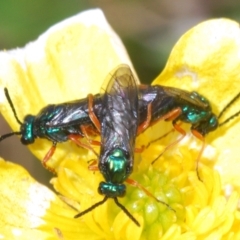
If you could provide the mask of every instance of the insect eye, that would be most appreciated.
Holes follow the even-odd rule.
[[[218,124],[218,118],[214,115],[210,118],[209,122],[211,127],[211,130],[215,130],[218,126],[219,122]]]
[[[201,122],[201,121],[197,124],[196,125],[192,125],[192,128],[191,129],[196,131],[200,133],[204,136],[205,135],[210,132],[215,130],[218,126],[218,118],[216,116],[212,114],[210,117]]]

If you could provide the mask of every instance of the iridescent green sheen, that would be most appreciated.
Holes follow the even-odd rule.
[[[35,137],[33,133],[33,126],[35,118],[35,117],[31,115],[28,115],[25,117],[25,121],[23,125],[21,125],[21,130],[22,134],[21,139],[22,144],[26,144],[25,145],[33,143],[35,139]]]
[[[99,185],[99,186],[98,190],[100,194],[105,195],[110,198],[121,197],[123,197],[125,195],[126,191],[126,186],[123,184],[116,184],[104,182],[101,182]]]
[[[122,150],[118,149],[114,149],[113,153],[112,154],[108,156],[105,166],[106,166],[106,173],[103,173],[104,177],[105,177],[106,181],[110,181],[113,183],[121,183],[125,181],[127,176],[126,168],[127,164],[127,160]]]
[[[106,162],[104,165],[105,166],[103,171],[101,171],[106,181],[107,182],[101,182],[99,186],[99,193],[100,193],[109,197],[119,197],[124,195],[126,190],[126,188],[124,184],[122,184],[126,179],[128,176],[126,169],[127,165],[127,160],[124,153],[121,149],[114,149],[112,153],[107,157]]]

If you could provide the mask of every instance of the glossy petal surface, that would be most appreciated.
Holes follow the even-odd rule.
[[[228,19],[217,19],[204,22],[198,25],[184,34],[172,50],[169,60],[163,72],[157,78],[153,84],[160,84],[187,89],[185,90],[197,91],[209,99],[212,105],[214,112],[218,115],[221,111],[232,98],[239,93],[240,77],[239,73],[240,65],[240,36],[239,23]],[[209,165],[213,165],[213,160],[216,161],[215,167],[220,173],[222,182],[225,186],[227,192],[230,187],[229,184],[240,190],[239,172],[240,166],[240,162],[238,158],[239,153],[240,129],[239,118],[235,118],[234,120],[223,126],[207,136],[207,142],[209,145],[205,150],[204,156],[209,160]],[[222,122],[233,114],[239,111],[239,101],[229,109],[219,121]]]

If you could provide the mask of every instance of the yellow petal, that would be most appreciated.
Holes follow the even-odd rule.
[[[73,217],[77,212],[64,203],[51,191],[44,186],[35,181],[23,168],[15,164],[0,159],[0,186],[1,190],[0,195],[0,220],[0,238],[5,239],[37,239],[80,239],[84,235],[88,240],[87,236],[91,236],[95,240],[97,237],[86,225],[81,221],[76,221]]]
[[[196,149],[190,150],[186,144],[174,151],[170,150],[153,166],[149,167],[152,160],[164,148],[165,144],[159,147],[156,143],[140,155],[140,159],[135,158],[135,171],[131,176],[134,180],[138,180],[140,184],[160,200],[169,204],[175,211],[168,208],[165,204],[159,203],[140,189],[127,186],[127,196],[120,201],[140,223],[140,229],[109,199],[107,202],[73,222],[72,216],[76,214],[76,211],[63,204],[62,209],[55,207],[55,202],[61,201],[55,197],[53,207],[44,217],[45,225],[37,228],[46,231],[48,235],[50,230],[61,239],[71,239],[78,236],[75,231],[79,231],[79,238],[94,239],[145,239],[149,238],[156,239],[210,239],[223,238],[228,239],[239,236],[239,215],[237,211],[237,200],[240,196],[235,191],[227,201],[222,195],[219,176],[211,167],[201,166],[201,172],[204,182],[198,180],[195,169],[195,161]],[[58,178],[51,180],[55,188],[64,195],[67,203],[80,211],[84,210],[103,199],[97,192],[97,187],[102,178],[101,174],[88,171],[86,161],[78,161],[84,159],[91,159],[90,153],[76,151],[72,146],[67,150],[72,153],[62,162],[58,171]],[[195,81],[196,75],[194,71],[199,68],[199,62],[207,63],[205,68],[205,74],[196,76],[206,77],[205,81],[210,79],[211,84],[204,83],[207,88],[204,95],[211,94],[218,88],[211,89],[212,80],[207,66],[212,63],[202,55],[200,51],[196,50],[200,55],[199,60],[190,57],[189,66],[186,63],[190,56],[184,56],[183,46],[188,51],[195,48],[193,44],[190,48],[189,44],[196,41],[199,37],[204,42],[202,31],[205,35],[211,28],[209,24],[203,23],[205,27],[197,26],[197,38],[194,29],[187,33],[185,41],[182,45],[178,43],[173,51],[166,69],[158,79],[158,83],[165,81],[169,85],[178,83],[181,87],[188,89],[195,89],[199,84],[199,91],[203,94],[199,81]],[[71,62],[67,53],[59,54],[59,48],[61,53],[62,45],[56,43],[53,37],[54,47],[48,50],[58,55],[56,62],[60,65],[67,59]],[[178,66],[184,67],[183,63],[187,65],[186,76],[183,68],[179,70]],[[206,217],[211,217],[211,224],[207,225]],[[76,67],[75,62],[71,64],[66,63],[67,68],[71,68],[70,64]],[[193,68],[189,75],[188,68],[192,63]],[[209,143],[215,144],[214,139],[208,138]],[[61,72],[57,72],[61,78],[66,75]],[[205,154],[203,160],[212,157]],[[179,84],[179,79],[183,79],[185,83]],[[214,111],[221,111],[215,105]],[[219,102],[223,94],[218,94]],[[46,95],[51,93],[48,88]],[[229,20],[222,20],[225,24]],[[34,64],[31,69],[36,69]],[[178,57],[181,64],[178,65]],[[177,58],[173,57],[175,52]],[[56,228],[56,221],[59,225]],[[31,76],[37,77],[33,73]]]
[[[13,102],[18,116],[21,120],[28,114],[38,114],[41,108],[49,104],[64,102],[84,98],[89,93],[95,94],[100,92],[101,86],[109,72],[119,64],[125,63],[132,66],[122,42],[108,24],[101,10],[96,9],[84,12],[63,21],[50,28],[35,41],[28,44],[23,48],[0,52],[0,108],[1,112],[7,120],[14,131],[19,131],[19,126],[15,119],[4,94],[3,88],[7,86]],[[53,156],[50,165],[67,157],[76,158],[83,152],[71,144],[62,144],[63,148],[58,147],[56,152]],[[38,140],[30,148],[39,159],[43,159],[45,155],[51,146],[51,143],[46,140]]]
[[[175,46],[172,51],[167,64],[164,70],[153,83],[171,86],[188,90],[195,90],[209,99],[213,107],[213,112],[218,115],[223,108],[235,95],[239,93],[240,77],[239,71],[240,67],[240,38],[239,23],[228,19],[215,19],[201,23],[184,34]],[[216,167],[220,173],[223,184],[229,189],[233,186],[240,191],[239,171],[240,167],[239,154],[240,130],[239,117],[219,128],[214,132],[210,133],[207,137],[207,143],[211,145],[205,149],[204,156],[210,160],[209,165],[212,165],[212,161],[216,160]],[[239,110],[239,101],[230,108],[225,115],[225,119]],[[218,121],[223,122],[224,118]]]

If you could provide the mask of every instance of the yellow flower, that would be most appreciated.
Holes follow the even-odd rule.
[[[72,217],[104,198],[97,193],[98,184],[104,179],[98,171],[94,172],[88,170],[89,160],[96,158],[93,153],[77,147],[71,142],[59,144],[55,153],[48,163],[52,167],[57,170],[57,175],[51,182],[60,196],[58,196],[31,178],[25,170],[18,166],[2,160],[0,164],[0,177],[1,191],[0,195],[1,217],[0,238],[17,239],[146,239],[240,239],[240,216],[237,206],[239,199],[239,191],[237,151],[240,127],[235,119],[206,136],[207,145],[199,165],[199,171],[202,181],[198,179],[195,168],[201,142],[190,135],[188,125],[182,125],[188,133],[184,140],[164,153],[154,165],[150,164],[168,145],[179,137],[179,133],[173,133],[149,146],[142,154],[135,154],[134,171],[130,177],[138,182],[162,203],[147,194],[142,189],[127,185],[127,195],[118,201],[141,223],[139,228],[111,199],[77,220]],[[35,42],[28,44],[25,48],[12,51],[4,51],[0,53],[0,86],[1,112],[14,130],[20,129],[3,92],[4,87],[8,88],[19,118],[22,119],[28,113],[37,114],[41,108],[50,103],[57,103],[85,97],[89,93],[98,93],[107,74],[120,63],[131,64],[119,39],[108,25],[101,11],[91,10],[73,17],[51,28]],[[153,83],[198,91],[209,99],[213,106],[213,112],[218,114],[223,108],[237,93],[240,80],[238,76],[240,47],[238,24],[226,19],[218,19],[202,23],[186,33],[174,47],[165,69]],[[161,129],[171,129],[171,124],[160,122],[146,131],[137,138],[137,147],[165,134]],[[38,158],[42,159],[51,146],[49,140],[38,140],[29,147]],[[236,103],[226,114],[226,118],[238,110]]]

